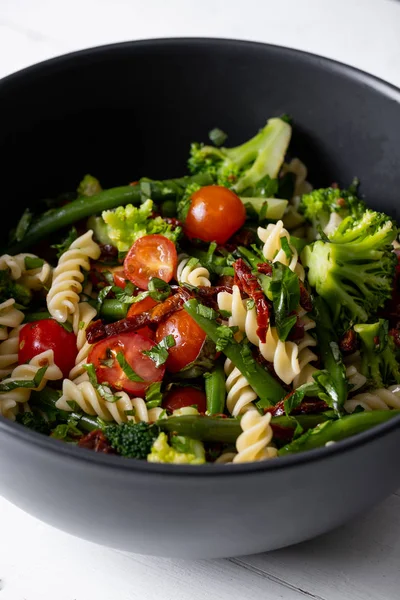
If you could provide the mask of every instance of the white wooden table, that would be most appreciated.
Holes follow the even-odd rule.
[[[214,561],[190,561],[152,558],[115,551],[88,543],[51,528],[22,512],[0,497],[0,600],[202,600],[209,597],[215,600],[263,599],[268,600],[396,600],[400,598],[400,496],[394,494],[369,514],[335,532],[302,545],[267,554]],[[388,0],[246,0],[71,0],[64,2],[53,0],[0,0],[0,77],[30,64],[68,51],[105,43],[152,37],[185,36],[231,37],[269,42],[304,49],[354,65],[400,86],[400,3]]]

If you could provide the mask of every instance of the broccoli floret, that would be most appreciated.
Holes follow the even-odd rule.
[[[103,212],[101,217],[90,217],[88,221],[88,227],[94,229],[95,237],[102,243],[107,243],[116,247],[119,251],[123,252],[128,250],[136,240],[143,236],[151,234],[160,234],[175,242],[178,240],[181,234],[181,227],[172,228],[174,227],[166,222],[159,216],[152,219],[153,207],[153,200],[147,199],[143,204],[138,207],[128,204],[125,206],[120,206],[114,210],[107,210]]]
[[[12,279],[10,273],[8,269],[3,269],[5,270],[0,270],[0,302],[3,302],[13,297],[16,303],[24,306],[28,306],[32,298],[32,293],[28,288],[23,285],[16,282]]]
[[[189,168],[192,173],[208,172],[218,184],[232,188],[236,193],[241,193],[254,186],[268,175],[271,178],[276,178],[283,163],[285,154],[290,141],[292,129],[290,125],[280,118],[271,118],[257,135],[241,145],[233,148],[217,147],[195,143],[191,144],[190,157],[188,163]],[[261,194],[258,189],[257,195]]]
[[[45,435],[49,435],[51,430],[50,425],[41,415],[31,412],[25,412],[16,415],[16,421],[22,425],[32,430]]]
[[[380,319],[376,323],[355,325],[354,328],[360,339],[361,343],[361,354],[362,358],[361,371],[363,374],[375,388],[385,387],[394,383],[400,383],[400,374],[399,365],[395,356],[396,351],[394,342],[392,337],[388,335],[388,320]]]
[[[90,197],[95,195],[101,192],[102,188],[97,178],[96,178],[89,174],[86,174],[83,179],[80,183],[77,189],[78,196]]]
[[[129,458],[146,459],[151,450],[154,441],[156,440],[159,430],[157,426],[142,422],[137,423],[129,422],[127,423],[107,425],[104,429],[104,433],[110,444],[120,455]]]
[[[308,268],[308,282],[327,303],[331,310],[334,325],[343,330],[355,323],[364,323],[369,321],[383,305],[387,299],[391,297],[396,260],[395,254],[392,250],[392,243],[397,233],[396,228],[387,216],[368,209],[358,221],[350,216],[345,218],[329,239],[319,240],[305,247],[301,254],[301,259],[304,266]]]
[[[348,190],[342,190],[338,188],[327,187],[315,190],[302,196],[300,201],[299,210],[312,225],[314,232],[314,239],[321,230],[329,236],[333,233],[342,220],[350,215],[356,219],[361,218],[366,209],[365,203],[355,195],[352,189]]]
[[[153,444],[150,452],[147,457],[148,462],[160,463],[181,464],[201,464],[205,463],[205,451],[202,442],[187,437],[174,435],[171,439],[171,445],[169,445],[167,435],[162,431]]]

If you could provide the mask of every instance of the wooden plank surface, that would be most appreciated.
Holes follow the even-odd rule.
[[[202,600],[209,597],[218,600],[247,600],[251,598],[270,600],[299,600],[306,598],[317,600],[398,600],[400,587],[400,495],[393,495],[362,518],[320,538],[292,547],[269,553],[228,559],[191,561],[135,555],[106,548],[84,541],[54,529],[27,515],[4,500],[0,499],[1,542],[0,547],[0,600],[86,600],[95,596],[96,600],[160,600]]]

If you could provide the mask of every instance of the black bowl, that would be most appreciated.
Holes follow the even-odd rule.
[[[280,47],[232,40],[194,39],[142,41],[95,48],[57,58],[19,72],[0,81],[0,154],[2,158],[2,198],[8,214],[2,225],[2,238],[24,208],[39,198],[75,188],[83,173],[91,172],[100,178],[104,186],[118,185],[144,175],[160,178],[183,173],[190,140],[206,140],[210,127],[218,126],[229,132],[231,145],[250,137],[271,116],[288,113],[295,121],[292,152],[309,166],[310,178],[315,185],[337,182],[348,185],[355,175],[362,180],[362,189],[371,205],[396,216],[400,189],[400,91],[367,74],[320,57]],[[0,417],[0,492],[13,503],[44,521],[80,537],[125,550],[156,555],[189,557],[224,557],[274,549],[310,538],[336,527],[380,501],[400,484],[398,461],[400,418],[329,447],[267,462],[238,465],[175,466],[150,464],[95,453],[48,439]]]

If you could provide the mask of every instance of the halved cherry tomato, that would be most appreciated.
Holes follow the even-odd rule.
[[[193,387],[174,386],[167,394],[163,401],[163,407],[171,412],[177,409],[194,405],[200,413],[206,413],[206,396],[204,392]]]
[[[148,296],[141,300],[131,305],[127,313],[127,317],[135,316],[141,314],[150,310],[158,303],[149,296]],[[155,332],[147,326],[138,329],[136,332],[153,340],[155,336]]]
[[[89,353],[87,361],[94,364],[99,383],[108,383],[112,388],[125,391],[129,393],[144,397],[146,390],[151,383],[161,381],[165,372],[165,365],[157,367],[152,359],[142,352],[148,350],[154,346],[154,342],[137,333],[126,333],[111,336],[93,345]],[[143,379],[143,382],[132,381],[120,365],[117,359],[117,353],[122,353],[126,361],[136,374]]]
[[[214,241],[219,244],[223,244],[239,229],[244,225],[246,217],[246,213],[244,205],[240,199],[234,192],[223,186],[212,185],[203,187],[194,193],[191,198],[191,202],[184,226],[184,233],[190,238],[196,238],[208,242]]]
[[[124,289],[126,285],[126,279],[124,271],[122,266],[116,266],[112,267],[100,262],[94,262],[91,264],[90,275],[90,279],[93,285],[99,287],[103,287],[110,284],[109,283],[104,276],[104,273],[111,273],[113,276],[114,284],[120,288]]]
[[[53,350],[55,363],[61,370],[65,378],[68,377],[69,371],[74,367],[77,354],[76,335],[72,332],[67,331],[63,326],[53,319],[50,318],[28,323],[20,330],[19,339],[18,362],[22,364],[27,362],[37,355],[48,350]]]
[[[167,370],[172,373],[176,373],[194,361],[198,356],[205,341],[206,335],[203,331],[186,311],[180,310],[175,312],[159,325],[156,331],[156,340],[158,344],[162,339],[168,335],[173,335],[175,342],[175,346],[169,348],[169,357],[166,362]]]
[[[177,266],[177,252],[174,243],[164,236],[156,234],[151,234],[140,238],[133,244],[125,258],[124,263],[124,270],[126,278],[130,280],[141,289],[146,289],[150,280],[154,277],[161,279],[168,283],[172,278]]]

